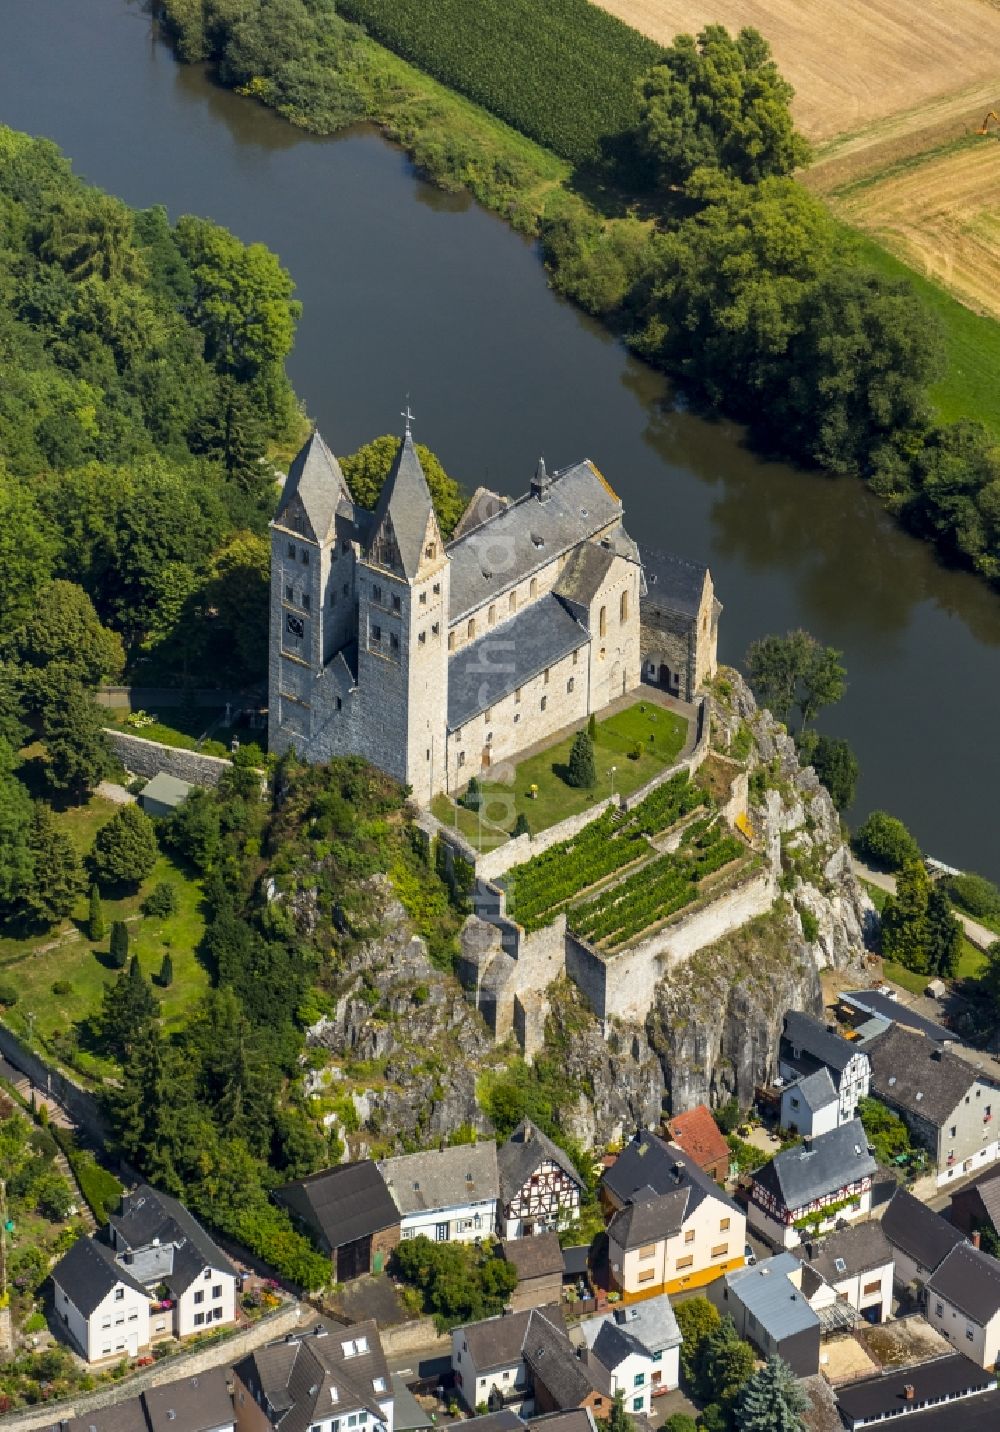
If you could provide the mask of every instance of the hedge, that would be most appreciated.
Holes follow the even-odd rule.
[[[599,155],[601,139],[633,131],[639,120],[637,81],[663,54],[660,46],[585,0],[399,0],[337,0],[339,13],[363,25],[376,39],[446,85],[477,102],[526,135],[576,164]]]
[[[91,1152],[79,1149],[71,1134],[52,1123],[49,1128],[67,1159],[82,1193],[99,1225],[107,1224],[110,1213],[117,1209],[123,1192],[123,1186],[117,1178],[97,1162]]]

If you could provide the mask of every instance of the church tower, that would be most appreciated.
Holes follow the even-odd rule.
[[[395,462],[379,497],[357,573],[358,617],[358,686],[363,698],[366,757],[411,787],[415,799],[423,804],[445,787],[448,680],[447,635],[449,604],[449,564],[425,477],[412,438],[408,413],[406,428]]]

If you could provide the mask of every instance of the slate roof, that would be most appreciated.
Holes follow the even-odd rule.
[[[994,1168],[979,1178],[965,1183],[961,1189],[951,1195],[952,1202],[962,1195],[977,1193],[984,1211],[996,1229],[1000,1229],[1000,1169]]]
[[[174,1245],[172,1270],[163,1279],[177,1297],[208,1267],[238,1277],[236,1268],[181,1202],[142,1183],[133,1193],[123,1195],[120,1210],[108,1218],[119,1243],[131,1250],[146,1249],[158,1239],[160,1246]]]
[[[92,1410],[80,1416],[52,1424],[44,1432],[147,1432],[148,1428],[142,1398],[137,1396],[102,1408]],[[172,1432],[187,1432],[182,1425],[174,1428]],[[230,1409],[230,1421],[233,1416]]]
[[[461,1145],[391,1158],[379,1162],[378,1169],[397,1208],[402,1215],[453,1207],[465,1204],[497,1199],[499,1190],[496,1144],[492,1139],[469,1145]]]
[[[868,1149],[867,1136],[859,1119],[854,1119],[804,1144],[780,1152],[752,1177],[755,1184],[767,1189],[789,1210],[796,1210],[833,1193],[864,1177],[874,1175],[877,1164]]]
[[[783,1039],[790,1046],[799,1048],[814,1059],[842,1074],[850,1062],[858,1052],[857,1046],[839,1034],[828,1029],[826,1023],[800,1011],[790,1010],[785,1013]]]
[[[923,1404],[973,1389],[988,1389],[996,1384],[996,1374],[983,1369],[960,1354],[942,1356],[921,1364],[893,1370],[836,1389],[837,1401],[848,1426],[861,1425],[878,1418],[898,1415],[910,1408],[914,1416]],[[963,1427],[963,1411],[951,1406],[950,1415],[953,1420],[948,1426]],[[921,1414],[913,1424],[918,1431],[925,1425]],[[913,1389],[912,1399],[906,1396],[907,1385]]]
[[[399,1212],[375,1163],[369,1160],[337,1166],[276,1189],[276,1197],[318,1231],[331,1249],[339,1248],[358,1239],[391,1227],[399,1222]]]
[[[725,1283],[732,1293],[753,1315],[764,1330],[778,1342],[802,1332],[819,1328],[819,1318],[810,1306],[805,1292],[798,1289],[789,1277],[800,1269],[797,1259],[787,1251],[761,1261],[754,1265],[734,1270],[725,1276]]]
[[[564,1275],[568,1278],[575,1278],[586,1275],[589,1265],[589,1245],[576,1245],[562,1249]]]
[[[644,1129],[621,1153],[603,1177],[603,1185],[620,1204],[641,1196],[648,1197],[649,1192],[662,1194],[687,1186],[698,1189],[700,1196],[710,1195],[739,1213],[735,1204],[698,1166],[683,1150],[670,1146],[650,1131]]]
[[[699,610],[708,569],[706,565],[647,548],[641,548],[641,558],[644,570],[647,595],[652,605],[690,616],[696,616]]]
[[[919,1116],[938,1128],[949,1122],[954,1111],[981,1074],[975,1067],[951,1051],[920,1035],[893,1024],[888,1030],[866,1046],[871,1064],[873,1093],[890,1104]]]
[[[621,502],[588,459],[556,472],[546,487],[544,501],[533,494],[524,495],[487,522],[449,544],[451,619],[453,623],[519,583],[563,553],[586,541],[621,516]]]
[[[838,1096],[828,1068],[824,1065],[808,1075],[803,1076],[786,1086],[786,1092],[794,1089],[810,1112],[815,1113],[837,1100]]]
[[[370,1320],[347,1327],[334,1321],[321,1322],[307,1333],[289,1335],[285,1340],[256,1349],[234,1367],[234,1371],[253,1394],[259,1388],[272,1411],[272,1420],[279,1432],[306,1432],[313,1424],[335,1415],[342,1418],[353,1411],[365,1409],[380,1423],[384,1417],[378,1403],[392,1397],[392,1385],[375,1321]],[[343,1345],[356,1345],[363,1340],[366,1349],[347,1355]]]
[[[142,1395],[149,1432],[208,1432],[235,1422],[233,1404],[229,1391],[227,1371],[222,1368],[213,1368],[200,1374],[146,1390]]]
[[[942,1297],[982,1327],[1000,1312],[1000,1262],[963,1240],[952,1249],[929,1278],[927,1284],[928,1292]]]
[[[122,1283],[146,1297],[146,1289],[128,1271],[117,1263],[114,1252],[109,1246],[88,1235],[82,1235],[52,1269],[52,1279],[66,1294],[84,1318],[88,1318],[117,1284]]]
[[[879,1222],[871,1221],[855,1224],[828,1234],[820,1241],[808,1241],[794,1249],[794,1255],[830,1284],[885,1266],[894,1261],[893,1250]],[[838,1261],[844,1265],[838,1268]]]
[[[490,520],[508,507],[511,499],[483,486],[478,486],[455,527],[450,541],[454,542],[465,536],[483,523]]]
[[[276,524],[315,542],[323,542],[331,532],[338,509],[354,518],[354,510],[339,463],[317,429],[309,437],[291,464],[274,519]]]
[[[729,1155],[728,1145],[709,1109],[702,1103],[694,1108],[671,1118],[667,1124],[672,1140],[702,1168],[709,1164],[722,1160],[728,1165]]]
[[[595,1432],[595,1425],[592,1413],[586,1408],[568,1408],[564,1410],[533,1417],[530,1422],[533,1429],[542,1425],[550,1432]]]
[[[523,1120],[497,1152],[497,1158],[501,1201],[506,1206],[514,1199],[531,1176],[546,1161],[554,1162],[561,1171],[582,1190],[583,1180],[568,1155],[546,1135],[528,1120]]]
[[[580,605],[588,606],[605,582],[616,557],[610,546],[606,547],[594,542],[586,542],[574,551],[559,576],[554,589],[559,595]]]
[[[463,1432],[467,1429],[474,1429],[474,1432],[516,1432],[528,1424],[511,1409],[506,1408],[495,1412],[489,1413],[463,1421],[462,1426]]]
[[[586,630],[555,596],[548,593],[506,621],[490,628],[478,638],[451,654],[448,661],[448,727],[454,731],[574,651],[587,645],[590,639]]]
[[[630,1351],[651,1355],[679,1345],[683,1339],[668,1295],[661,1294],[625,1308],[619,1308],[610,1313],[587,1319],[577,1329],[587,1346],[597,1349],[607,1367],[617,1365],[606,1360],[597,1345],[607,1327],[610,1336],[605,1339],[605,1346],[612,1350],[626,1348]]]
[[[187,797],[193,785],[162,770],[152,777],[141,790],[139,798],[148,798],[170,806],[178,805]]]
[[[545,1277],[558,1276],[561,1280],[564,1268],[563,1254],[557,1233],[545,1232],[533,1236],[502,1241],[503,1256],[516,1270],[519,1281]]]
[[[631,1201],[611,1219],[607,1229],[609,1238],[626,1251],[673,1236],[679,1232],[687,1216],[701,1199],[692,1200],[690,1187],[686,1186],[664,1194],[658,1194],[651,1191]]]
[[[857,1009],[913,1030],[941,1043],[954,1037],[946,1027],[920,1014],[881,990],[861,990],[841,992],[838,998]]]
[[[433,506],[426,480],[411,434],[407,428],[379,497],[370,524],[371,542],[377,538],[388,518],[405,576],[411,579],[416,575],[420,565],[428,522],[433,519]]]
[[[881,1220],[882,1229],[892,1246],[908,1256],[923,1268],[935,1270],[953,1247],[964,1241],[963,1235],[943,1218],[902,1188],[897,1188],[886,1208]]]
[[[550,1321],[543,1313],[529,1323],[524,1339],[523,1356],[536,1384],[542,1383],[559,1411],[577,1407],[596,1391],[610,1396],[611,1386],[606,1365],[592,1356],[578,1357],[562,1326]]]
[[[433,1419],[421,1406],[399,1372],[391,1372],[391,1380],[393,1395],[393,1422],[394,1432],[428,1432],[434,1425]]]

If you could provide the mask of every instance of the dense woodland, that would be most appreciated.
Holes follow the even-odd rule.
[[[943,556],[1000,581],[1000,462],[996,436],[972,420],[944,426],[934,420],[928,394],[947,361],[937,321],[907,282],[886,279],[866,266],[854,241],[791,175],[809,153],[789,118],[790,88],[777,71],[765,40],[750,29],[733,38],[717,25],[658,54],[632,32],[581,2],[531,8],[527,23],[518,5],[449,0],[454,19],[442,41],[437,7],[388,5],[377,0],[322,0],[162,0],[163,19],[181,58],[211,60],[221,81],[270,104],[292,122],[325,134],[360,117],[372,118],[407,146],[423,173],[448,188],[466,188],[525,231],[541,235],[553,285],[613,326],[641,354],[680,382],[692,401],[747,421],[760,448],[810,467],[863,477],[907,527],[936,544]],[[570,160],[575,169],[554,166],[500,127],[489,128],[383,51],[343,16],[359,18],[379,40]],[[531,36],[533,85],[517,80],[526,34]],[[592,93],[594,103],[564,110],[560,94]],[[560,43],[566,24],[580,27],[586,43]],[[557,57],[559,83],[541,83]]]

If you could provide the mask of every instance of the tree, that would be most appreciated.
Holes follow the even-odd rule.
[[[803,730],[823,708],[840,700],[846,686],[846,672],[840,664],[841,653],[830,647],[822,647],[807,631],[795,630],[785,636],[769,635],[752,643],[745,658],[748,679],[759,703],[768,707],[777,718],[787,723],[791,709],[796,706],[800,712]]]
[[[522,811],[517,817],[512,832],[512,837],[517,838],[524,835],[531,835],[530,826],[526,815]]]
[[[738,1336],[732,1318],[725,1316],[708,1335],[701,1346],[696,1376],[699,1393],[707,1401],[712,1400],[720,1404],[724,1411],[728,1411],[754,1369],[755,1359],[752,1347]]]
[[[91,869],[96,880],[102,885],[114,886],[127,885],[136,886],[149,875],[157,859],[157,843],[152,820],[136,805],[130,804],[121,807],[111,819],[98,831],[90,858]]]
[[[96,882],[90,886],[88,920],[88,937],[94,943],[100,943],[104,938],[106,926],[99,887]]]
[[[29,920],[46,927],[70,914],[84,885],[84,876],[78,855],[72,841],[58,825],[50,807],[41,802],[36,802],[29,837],[29,847],[32,863],[32,877],[22,890],[21,905]]]
[[[206,598],[208,604],[216,613],[215,623],[220,641],[212,643],[212,649],[236,682],[257,681],[266,673],[270,593],[270,546],[266,538],[248,531],[242,531],[234,534],[212,558]]]
[[[165,952],[162,959],[158,979],[158,983],[161,988],[165,989],[170,987],[173,981],[173,972],[172,959],[169,952]]]
[[[56,558],[58,543],[55,531],[43,518],[30,488],[8,473],[4,463],[0,459],[0,568],[5,576],[0,588],[0,631],[7,632],[15,629],[31,616],[40,590],[48,579]]]
[[[196,787],[192,790],[164,823],[163,838],[167,845],[203,872],[210,868],[218,853],[221,839],[220,810],[213,793]]]
[[[110,943],[110,957],[113,966],[118,969],[124,969],[128,958],[129,940],[128,928],[124,921],[116,920],[111,924]]]
[[[808,731],[802,733],[797,743],[800,757],[804,763],[812,765],[818,778],[827,790],[838,811],[843,811],[853,803],[860,772],[858,761],[849,743],[843,739]]]
[[[83,589],[72,581],[56,580],[50,582],[39,592],[30,617],[13,635],[12,644],[17,659],[27,665],[41,667],[57,664],[73,679],[85,685],[95,685],[102,680],[116,681],[124,668],[125,657],[120,636],[102,625],[91,599]]]
[[[122,970],[115,981],[105,987],[98,1024],[101,1044],[105,1051],[122,1061],[128,1060],[132,1052],[150,1041],[159,1008],[158,1003],[148,982],[143,975],[137,958],[133,957],[128,968]]]
[[[33,860],[31,852],[31,834],[33,818],[32,802],[26,789],[14,774],[17,758],[7,743],[0,737],[0,916],[5,917],[13,914],[22,893],[30,884],[33,876]]]
[[[855,833],[852,842],[855,852],[864,860],[875,866],[891,870],[898,870],[907,864],[919,860],[921,852],[916,841],[903,822],[883,811],[877,809],[869,815]]]
[[[694,1418],[684,1413],[674,1413],[669,1416],[663,1424],[662,1432],[698,1432],[697,1425]]]
[[[598,1419],[598,1426],[605,1432],[635,1432],[635,1425],[634,1421],[625,1408],[623,1391],[620,1389],[615,1392],[610,1414],[606,1419]]]
[[[640,141],[655,163],[662,183],[667,186],[684,185],[697,167],[715,167],[746,184],[754,184],[769,176],[786,175],[809,160],[808,143],[795,132],[789,107],[794,92],[775,66],[768,43],[755,29],[743,28],[734,39],[722,25],[709,25],[695,37],[681,33],[639,87],[642,110]]]
[[[179,906],[179,900],[176,885],[166,881],[158,881],[144,901],[142,907],[142,912],[146,917],[154,919],[164,919],[177,913]]]
[[[400,438],[386,434],[369,442],[350,455],[341,459],[341,468],[352,496],[362,507],[373,510],[399,450]],[[445,472],[438,458],[424,444],[416,443],[416,451],[425,476],[440,529],[445,539],[450,536],[467,504],[460,485]]]
[[[46,755],[46,781],[55,790],[80,799],[115,769],[104,727],[104,717],[91,696],[64,668],[53,666],[35,680],[32,687],[40,716],[41,733]]]
[[[907,862],[896,878],[896,894],[888,899],[882,913],[882,955],[920,973],[929,971],[929,932],[927,920],[930,881],[921,860]]]
[[[954,915],[948,895],[938,884],[934,884],[929,891],[926,910],[927,963],[929,972],[946,979],[955,976],[961,952],[963,933],[962,927]]]
[[[744,1385],[734,1405],[734,1421],[737,1432],[805,1432],[804,1414],[808,1407],[808,1400],[789,1365],[780,1358],[772,1356],[763,1367],[753,1372]]]
[[[593,741],[586,730],[581,730],[575,736],[571,747],[565,780],[567,784],[575,788],[592,789],[596,784],[597,776]]]
[[[859,1100],[858,1111],[866,1134],[874,1149],[877,1160],[883,1165],[890,1166],[896,1158],[911,1151],[912,1145],[908,1128],[902,1119],[873,1097],[867,1097]]]
[[[983,990],[990,998],[996,1007],[1000,1009],[1000,939],[991,943],[984,953],[984,962],[980,974],[980,985]]]
[[[683,1339],[680,1352],[680,1365],[686,1382],[693,1384],[697,1370],[702,1348],[708,1338],[720,1324],[720,1315],[715,1306],[702,1296],[697,1296],[678,1303],[674,1310]]]

